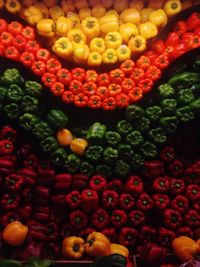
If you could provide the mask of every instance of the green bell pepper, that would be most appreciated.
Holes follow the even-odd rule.
[[[64,166],[67,170],[69,173],[74,174],[78,172],[79,172],[81,163],[81,159],[75,154],[71,153],[72,154],[69,154],[66,161],[65,162]]]
[[[152,142],[153,143],[157,145],[163,144],[166,143],[167,139],[167,138],[166,134],[163,128],[159,127],[153,129],[151,129],[148,134],[148,136]]]
[[[51,128],[49,127],[48,123],[47,123],[43,121],[41,121],[34,125],[32,132],[35,137],[40,140],[44,140],[45,138],[49,136],[53,136],[53,132]]]
[[[195,97],[200,96],[200,83],[198,83],[193,85],[188,89],[190,89],[195,96]]]
[[[195,72],[200,73],[200,58],[197,58],[193,64],[192,65],[192,70]]]
[[[41,120],[36,116],[35,115],[28,113],[26,113],[22,115],[19,118],[19,125],[24,129],[28,131],[33,129],[33,127]]]
[[[164,128],[167,133],[172,133],[176,132],[178,125],[178,120],[176,116],[169,116],[167,117],[162,117],[159,122],[159,125]]]
[[[24,113],[38,113],[39,106],[39,102],[38,99],[27,95],[23,97],[21,104],[21,108]]]
[[[103,139],[106,132],[106,126],[102,124],[99,122],[95,122],[95,123],[91,125],[88,131],[87,135],[87,139],[88,139],[90,143],[95,144],[99,144],[103,142]]]
[[[65,113],[60,110],[56,109],[51,109],[48,113],[46,117],[46,119],[49,124],[53,129],[58,130],[65,128],[68,122],[68,118],[65,114]]]
[[[20,85],[22,81],[23,80],[19,71],[15,68],[12,68],[5,70],[2,76],[3,82],[6,85],[10,85],[15,84]]]
[[[180,90],[178,93],[178,97],[177,100],[178,104],[182,106],[187,105],[189,105],[195,98],[195,97],[191,89],[182,89],[184,90]]]
[[[118,154],[120,159],[124,159],[128,160],[132,158],[133,154],[133,150],[131,146],[127,144],[120,144],[118,147]]]
[[[194,84],[196,83],[200,83],[200,76],[199,74],[194,72],[191,72],[187,71],[189,72],[184,72],[180,74],[178,74],[173,77],[169,80],[168,79],[168,84],[172,86],[175,89],[186,89],[190,87]]]
[[[108,145],[108,146],[115,147],[121,142],[121,137],[119,133],[112,131],[107,131],[105,134],[105,139]]]
[[[122,120],[118,122],[116,128],[116,130],[120,135],[125,136],[133,130],[133,128],[130,122],[129,122],[125,120]]]
[[[82,161],[81,165],[80,166],[80,172],[90,177],[94,174],[94,166],[89,163],[86,161]]]
[[[118,158],[118,150],[111,147],[106,147],[103,152],[103,161],[108,164],[111,165],[115,164],[115,163]]]
[[[67,159],[67,153],[65,149],[63,148],[59,148],[55,150],[51,155],[51,162],[56,165],[59,166],[63,166],[65,162]]]
[[[115,165],[114,171],[117,176],[120,177],[124,177],[130,174],[131,169],[130,165],[123,160],[118,160]]]
[[[182,122],[188,122],[194,119],[195,115],[193,111],[191,110],[190,106],[183,106],[185,107],[178,108],[176,111],[176,115],[179,121]]]
[[[18,104],[16,103],[10,103],[12,104],[8,104],[4,106],[3,110],[7,118],[13,120],[17,119],[20,115],[20,108]]]
[[[160,106],[162,110],[163,115],[171,115],[175,114],[175,113],[177,106],[177,101],[174,99],[165,99],[161,101]]]
[[[189,106],[190,106],[190,107],[193,112],[198,114],[200,111],[200,97],[191,102]]]
[[[31,80],[27,81],[26,81],[24,85],[25,87],[25,94],[30,96],[33,97],[39,98],[41,96],[42,92],[42,85],[39,83],[35,81],[29,81]]]
[[[93,162],[93,163],[97,162],[101,160],[103,151],[103,147],[101,146],[93,145],[89,145],[91,146],[88,146],[87,150],[86,150],[84,155],[87,161],[88,160],[89,162]]]
[[[7,88],[6,88],[2,86],[0,86],[0,103],[1,103],[5,100],[7,93]]]
[[[163,84],[159,86],[158,89],[159,98],[162,100],[168,98],[173,98],[175,93],[175,90],[168,84]]]
[[[99,164],[101,165],[97,165],[95,169],[95,173],[101,175],[105,177],[109,177],[108,178],[112,176],[112,170],[110,166],[103,164]]]
[[[143,144],[142,145],[140,149],[140,151],[145,159],[154,159],[157,155],[157,147],[152,143],[148,141],[147,141]]]
[[[42,149],[45,153],[51,153],[55,151],[55,150],[59,148],[59,146],[56,139],[52,136],[50,136],[41,141],[40,145]]]
[[[21,102],[22,98],[23,98],[24,94],[23,90],[20,88],[21,87],[15,84],[13,84],[11,85],[10,86],[7,91],[7,97],[10,102],[14,102],[17,103]]]
[[[143,117],[144,113],[143,107],[142,109],[139,105],[129,105],[126,109],[126,120],[130,122],[136,121],[135,120],[140,118]]]
[[[145,117],[142,117],[142,118],[138,120],[133,123],[134,127],[134,130],[136,130],[142,133],[144,133],[148,131],[150,127],[150,120]]]
[[[144,140],[143,137],[139,131],[134,131],[130,133],[126,136],[126,142],[133,147],[134,147],[138,146],[142,144]]]
[[[2,259],[4,260],[0,260],[0,267],[22,267],[22,262],[10,259]]]
[[[131,159],[130,163],[132,167],[133,168],[135,169],[140,168],[142,167],[145,161],[143,157],[140,153],[134,153]]]
[[[151,106],[153,107],[148,107],[145,111],[145,115],[151,122],[155,122],[159,121],[160,118],[162,114],[162,111],[160,107],[158,106]]]

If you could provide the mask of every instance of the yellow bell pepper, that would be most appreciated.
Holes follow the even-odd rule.
[[[23,0],[23,4],[25,7],[29,7],[33,5],[38,1],[36,0]]]
[[[164,10],[168,17],[178,14],[182,9],[181,2],[178,0],[170,0],[166,2],[163,9],[164,9]]]
[[[141,23],[144,23],[148,21],[149,19],[150,14],[152,13],[154,9],[149,7],[147,8],[142,9],[141,14],[140,12],[141,18]]]
[[[55,34],[55,22],[51,19],[44,19],[40,20],[37,24],[37,29],[39,34],[44,37],[48,38],[52,38]]]
[[[44,4],[49,8],[55,6],[57,4],[57,0],[43,0]]]
[[[168,20],[167,16],[163,9],[158,9],[152,12],[151,13],[149,16],[149,21],[155,25],[160,28],[161,27],[165,26],[167,24],[167,20]]]
[[[88,65],[91,66],[100,66],[102,62],[102,58],[101,54],[98,54],[100,53],[93,51],[95,52],[91,52],[89,55],[88,60]]]
[[[149,0],[148,6],[149,8],[158,9],[162,8],[165,1],[166,0],[158,0],[160,1],[156,0]]]
[[[61,6],[63,10],[65,13],[66,14],[71,11],[71,12],[75,11],[75,6],[73,2],[73,0],[62,0],[61,2]]]
[[[69,18],[63,17],[65,16],[61,16],[57,19],[56,24],[56,34],[59,36],[66,36],[68,31],[73,27],[73,21]]]
[[[61,129],[63,130],[59,130],[57,133],[57,141],[60,146],[66,146],[70,145],[71,141],[72,143],[73,137],[73,136],[71,132],[67,129]]]
[[[69,39],[66,37],[62,37],[58,39],[57,40],[54,44],[52,48],[54,52],[58,55],[63,58],[70,58],[68,57],[72,54],[73,50],[73,46]]]
[[[46,5],[42,2],[39,2],[34,5],[34,6],[40,9],[40,10],[42,14],[43,18],[49,18],[49,11]]]
[[[111,32],[114,31],[118,31],[119,27],[118,23],[118,19],[115,15],[111,14],[110,15],[106,15],[99,19],[100,27],[102,32],[105,33]]]
[[[112,9],[111,9],[107,11],[105,15],[115,15],[118,19],[119,17],[119,15],[116,10]]]
[[[122,43],[122,37],[120,33],[116,31],[114,32],[110,32],[106,34],[105,38],[105,42],[106,48],[112,48],[117,49]]]
[[[128,46],[123,44],[124,45],[122,45],[116,50],[117,52],[117,56],[119,61],[122,62],[126,60],[131,58],[131,50]]]
[[[75,6],[77,10],[80,10],[82,8],[88,8],[89,6],[87,0],[75,0],[74,3]]]
[[[109,49],[106,49],[102,56],[103,63],[109,64],[113,64],[117,62],[118,60],[117,54],[116,50],[112,48],[107,48]]]
[[[115,1],[114,2],[114,9],[119,13],[121,13],[123,10],[128,8],[129,6],[129,0],[117,0]]]
[[[30,6],[30,7],[24,10],[24,15],[29,24],[34,25],[38,23],[39,21],[43,19],[42,13],[39,8],[38,8],[34,6]]]
[[[100,32],[100,26],[98,20],[94,17],[89,17],[85,18],[81,23],[81,26],[83,31],[86,35],[88,39],[91,39],[98,36]]]
[[[8,244],[11,246],[18,247],[22,245],[23,244],[27,237],[28,231],[28,227],[24,225],[19,221],[14,221],[10,223],[4,228],[4,229],[2,233],[3,240]]]
[[[4,0],[0,0],[0,9],[4,8],[5,3]]]
[[[101,4],[96,4],[98,5],[93,6],[92,11],[92,16],[98,18],[102,17],[104,16],[106,12],[106,8]]]
[[[75,13],[70,11],[70,12],[67,13],[67,17],[71,19],[73,22],[73,28],[78,28],[79,27],[80,29],[80,19],[78,15],[78,14]]]
[[[101,2],[106,9],[107,9],[111,8],[114,2],[114,0],[102,0]]]
[[[110,255],[114,254],[118,254],[124,256],[122,257],[128,258],[129,254],[129,250],[124,246],[119,244],[111,243],[110,254]]]
[[[83,8],[79,10],[79,16],[80,20],[82,20],[86,18],[86,17],[90,17],[92,13],[91,14],[91,9],[89,8]]]
[[[85,139],[81,138],[75,138],[75,140],[74,138],[70,144],[70,148],[72,152],[78,155],[83,155],[88,145],[88,143]]]
[[[60,6],[56,5],[52,7],[49,9],[49,14],[51,18],[55,21],[61,16],[64,16],[64,12]]]
[[[86,37],[82,30],[80,29],[70,29],[67,34],[67,36],[72,43],[77,44],[85,44],[86,42]]]
[[[20,11],[21,7],[21,3],[17,0],[7,0],[5,4],[5,6],[6,10],[10,13],[15,14]]]
[[[97,38],[93,38],[90,43],[90,51],[95,52],[97,52],[101,54],[105,51],[106,47],[105,48],[105,43],[104,39],[99,37],[100,38],[95,37]]]
[[[92,7],[96,5],[101,3],[101,0],[89,0],[89,5]]]
[[[126,24],[121,24],[119,30],[120,33],[124,41],[125,42],[127,43],[132,36],[135,36],[139,34],[139,33],[138,29],[136,25],[131,23],[124,23]]]
[[[89,56],[90,51],[88,46],[85,44],[81,44],[81,43],[79,44],[73,44],[73,60],[77,63],[85,63],[87,60]]]
[[[146,39],[149,39],[154,37],[157,36],[158,32],[156,25],[154,25],[154,24],[150,22],[145,22],[147,23],[142,23],[138,26],[140,34],[141,35]]]
[[[137,35],[139,36],[133,37],[129,40],[128,46],[131,50],[134,53],[139,52],[143,52],[146,48],[146,40],[143,36]]]
[[[120,18],[125,22],[130,22],[137,25],[138,24],[140,23],[141,19],[140,12],[135,8],[130,8],[126,9],[121,13]]]
[[[131,0],[129,6],[131,8],[135,8],[140,11],[144,8],[144,1],[142,0]]]

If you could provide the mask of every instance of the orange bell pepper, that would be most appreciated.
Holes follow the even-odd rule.
[[[26,239],[28,232],[28,227],[22,224],[22,223],[18,221],[14,221],[12,222],[6,226],[6,227],[3,231],[2,235],[5,242],[11,246],[21,246],[24,242]]]
[[[65,146],[70,145],[71,141],[72,143],[73,137],[73,136],[71,132],[67,129],[61,129],[63,130],[59,130],[57,133],[57,142],[58,142],[60,146]]]
[[[65,238],[62,243],[62,255],[67,258],[70,259],[74,259],[76,260],[81,259],[84,253],[84,240],[82,238],[74,236],[70,236]]]
[[[90,234],[89,234],[85,243],[85,250],[88,255],[97,258],[95,257],[105,256],[110,254],[111,245],[109,239],[103,234],[99,232],[94,232]]]
[[[124,246],[119,244],[112,243],[111,246],[111,250],[110,254],[118,254],[124,256],[126,258],[128,258],[129,254],[129,250]]]

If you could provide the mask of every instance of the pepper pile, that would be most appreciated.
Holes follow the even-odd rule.
[[[154,43],[151,50],[147,51],[144,55],[140,56],[136,62],[130,60],[123,62],[119,68],[113,70],[109,73],[103,73],[99,74],[94,70],[90,70],[86,71],[82,68],[75,68],[71,70],[62,67],[61,62],[52,56],[48,50],[41,48],[40,44],[35,39],[35,35],[33,29],[28,26],[23,28],[21,24],[15,21],[8,24],[2,18],[0,21],[0,55],[20,62],[31,69],[34,73],[40,77],[44,85],[49,88],[54,95],[62,98],[63,102],[67,103],[73,103],[79,107],[102,108],[105,110],[113,110],[117,108],[123,108],[142,99],[143,95],[151,90],[155,81],[159,79],[163,70],[167,68],[168,64],[175,59],[190,50],[200,46],[199,35],[200,24],[199,13],[195,12],[188,18],[186,22],[182,21],[177,22],[165,41],[160,40]]]

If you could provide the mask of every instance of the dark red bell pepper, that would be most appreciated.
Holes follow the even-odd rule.
[[[163,176],[165,177],[158,177],[155,179],[154,180],[152,185],[152,189],[156,192],[162,194],[164,194],[168,192],[169,190],[170,184],[169,180],[167,176]]]
[[[170,163],[175,160],[176,155],[174,149],[171,147],[164,147],[161,152],[160,155],[160,159],[165,163]]]
[[[136,176],[136,175],[134,176],[130,176],[127,181],[125,185],[125,190],[128,194],[129,193],[135,197],[139,196],[143,191],[143,182],[140,176]]]
[[[101,233],[102,233],[111,241],[109,242],[115,243],[117,238],[117,233],[115,228],[113,227],[107,227],[103,229],[102,228]]]
[[[37,169],[36,168],[38,164],[38,157],[34,154],[30,154],[25,158],[24,163],[25,167],[35,170],[33,169]]]
[[[81,202],[81,194],[77,191],[73,190],[75,191],[73,191],[66,195],[65,199],[65,203],[66,202],[68,207],[71,209],[76,209],[80,206]]]
[[[37,186],[34,188],[33,199],[34,197],[34,202],[39,204],[40,205],[47,205],[49,200],[50,195],[50,191],[49,188],[42,186]]]
[[[200,227],[196,228],[194,231],[194,235],[197,240],[200,238]]]
[[[142,193],[136,203],[136,205],[137,209],[143,212],[145,212],[151,210],[154,204],[152,199],[148,194],[144,193],[143,194]]]
[[[164,165],[162,161],[157,160],[153,160],[151,161],[146,161],[143,166],[143,175],[147,178],[148,178],[152,179],[156,177],[161,176],[164,174]]]
[[[119,228],[125,225],[127,221],[128,218],[126,212],[122,210],[116,209],[112,211],[110,219],[111,223],[114,227]]]
[[[0,155],[5,155],[13,153],[14,149],[13,143],[9,140],[4,140],[0,141]]]
[[[20,206],[17,210],[17,211],[23,220],[24,221],[26,222],[30,219],[32,211],[32,206],[30,205],[23,205],[25,206]]]
[[[0,225],[4,228],[10,223],[14,221],[20,221],[21,219],[19,215],[16,211],[9,211],[5,213],[3,213],[5,214],[1,216]]]
[[[165,209],[163,213],[164,223],[165,226],[170,229],[175,229],[181,225],[182,221],[182,217],[180,213],[178,211],[170,209]]]
[[[122,209],[126,211],[130,210],[134,207],[135,203],[134,198],[130,195],[132,194],[126,194],[124,193],[120,195],[119,200],[119,204]]]
[[[90,180],[90,181],[89,185],[91,189],[97,191],[97,192],[105,190],[107,187],[107,182],[105,178],[106,177],[104,177],[100,175],[94,175]]]
[[[173,50],[171,50],[168,54],[168,58],[169,56],[170,61],[172,61],[176,59],[182,55],[186,53],[187,49],[186,45],[184,43],[180,43],[178,44],[175,46],[174,46]]]
[[[112,190],[106,190],[102,192],[101,202],[103,207],[106,209],[115,209],[118,204],[118,196],[117,192],[116,192]]]
[[[191,228],[187,226],[182,226],[178,228],[177,231],[177,235],[180,236],[187,236],[193,238],[194,234]],[[195,237],[196,239],[196,236]]]
[[[3,139],[7,139],[11,141],[11,142],[15,142],[17,137],[17,133],[16,130],[9,126],[5,126],[1,129],[0,134],[0,138]]]
[[[160,245],[166,248],[170,248],[171,246],[172,241],[175,239],[176,235],[174,231],[167,229],[163,227],[161,227],[160,229],[159,227],[158,235],[159,233],[158,241]]]
[[[138,210],[133,210],[129,212],[128,217],[130,224],[134,226],[132,227],[137,227],[142,225],[145,221],[146,219],[144,213]]]
[[[82,190],[88,188],[88,184],[89,178],[87,175],[81,174],[76,174],[74,176],[73,174],[72,184],[72,188],[75,190],[79,190],[77,191]]]
[[[26,157],[27,155],[32,153],[32,146],[29,144],[25,144],[27,143],[23,144],[18,148],[17,153],[18,155],[22,157]]]
[[[139,237],[140,243],[145,244],[147,244],[149,242],[156,242],[157,238],[157,232],[155,228],[149,225],[144,225],[140,230]]]
[[[187,198],[182,195],[177,195],[171,202],[171,208],[181,213],[182,215],[182,213],[186,213],[189,208],[189,202]]]
[[[185,224],[192,228],[195,228],[200,227],[200,214],[195,210],[191,209],[185,214],[184,219]]]
[[[126,246],[127,247],[134,246],[136,244],[138,235],[138,231],[135,229],[131,227],[123,227],[120,231],[118,237],[118,242],[122,245]]]
[[[4,157],[0,157],[0,171],[1,175],[7,175],[14,172],[14,165],[15,165],[12,159],[7,159]]]
[[[165,47],[170,46],[174,46],[174,47],[179,44],[180,40],[179,35],[175,32],[170,32],[167,37],[164,44],[165,44]]]
[[[27,224],[29,230],[28,233],[28,240],[33,240],[39,242],[45,242],[47,239],[47,230],[46,226],[43,225],[38,222],[34,221],[29,221]]]
[[[181,20],[183,21],[180,21],[176,22],[174,26],[173,31],[177,33],[179,37],[183,36],[181,35],[187,32],[188,31],[188,27],[185,21]]]
[[[194,205],[192,206],[194,210],[196,210],[200,215],[200,201],[196,201],[192,204]]]
[[[99,208],[92,214],[91,218],[91,222],[94,228],[94,229],[99,230],[100,230],[106,227],[109,223],[109,216],[107,212],[105,212],[107,211],[101,208]]]
[[[195,12],[191,14],[187,20],[186,23],[189,31],[192,31],[199,26],[200,26],[200,14],[199,12]]]
[[[71,227],[73,227],[77,230],[81,230],[87,227],[88,223],[88,215],[84,212],[80,210],[75,210],[77,211],[72,211],[69,216],[69,220],[70,220]]]
[[[47,223],[49,221],[50,217],[50,211],[48,207],[46,206],[47,207],[42,207],[39,206],[35,207],[33,215],[33,218],[37,221],[43,223]]]
[[[171,179],[170,182],[170,193],[176,195],[182,194],[185,190],[185,184],[183,180],[179,179]]]
[[[92,233],[93,232],[94,232],[96,231],[92,228],[87,228],[83,230],[79,233],[80,237],[82,237],[85,241],[87,239],[88,235]]]
[[[5,179],[5,181],[4,185],[7,190],[11,192],[16,192],[21,191],[19,190],[23,187],[24,183],[24,177],[17,174],[12,174],[8,175]]]
[[[84,190],[83,190],[81,194],[81,199],[83,208],[87,213],[90,212],[95,211],[97,209],[99,202],[99,197],[96,191],[88,189]]]
[[[22,176],[23,177],[25,186],[32,187],[36,184],[37,174],[34,170],[27,168],[23,168],[18,170],[18,175]]]
[[[65,198],[65,194],[58,194],[56,195],[52,195],[51,198],[51,202],[54,204],[52,205],[59,206],[64,206],[66,203]]]
[[[54,183],[54,188],[57,190],[66,190],[70,189],[72,179],[72,175],[71,174],[63,173],[64,174],[59,174],[55,176]]]
[[[15,210],[19,205],[20,200],[20,196],[15,194],[9,194],[5,193],[7,194],[2,194],[0,201],[1,209],[4,210]]]
[[[32,189],[29,187],[25,187],[27,188],[23,188],[20,194],[22,199],[23,199],[23,203],[26,204],[31,203],[32,201]]]
[[[19,260],[26,261],[31,258],[43,258],[44,248],[44,244],[42,243],[37,242],[33,241],[31,241],[27,243],[23,250],[22,249],[18,251],[17,257]]]
[[[197,163],[196,163],[192,165],[187,168],[184,175],[186,180],[189,184],[195,184],[199,185],[200,181],[200,165],[198,161]]]
[[[167,208],[170,202],[170,200],[168,196],[169,195],[163,194],[155,194],[154,196],[153,194],[154,206],[155,208],[159,210],[163,210]]]
[[[168,169],[171,175],[175,177],[179,177],[183,175],[184,171],[184,164],[179,160],[175,160],[169,165]]]
[[[61,252],[60,250],[60,246],[54,242],[52,242],[48,243],[45,247],[44,254],[44,258],[50,259],[53,260],[58,260],[60,257]]]
[[[108,184],[107,189],[110,190],[116,191],[119,195],[120,191],[121,193],[123,189],[123,185],[121,180],[119,179],[115,179],[111,180]]]
[[[58,240],[59,236],[59,227],[56,222],[52,221],[48,223],[47,227],[47,231],[48,241],[52,242],[56,242]]]

